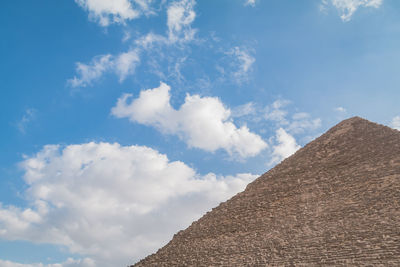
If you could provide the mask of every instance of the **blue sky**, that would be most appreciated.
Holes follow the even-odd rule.
[[[123,266],[135,262],[167,243],[175,232],[186,227],[205,212],[242,190],[250,182],[343,119],[356,115],[400,130],[399,88],[400,2],[393,0],[306,0],[302,1],[234,0],[203,1],[187,0],[104,0],[26,1],[5,1],[0,11],[1,78],[0,155],[0,267]]]

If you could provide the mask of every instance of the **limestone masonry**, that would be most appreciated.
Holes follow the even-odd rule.
[[[302,266],[339,265],[400,266],[400,132],[387,127],[355,117],[340,123],[247,186],[245,190],[212,210],[185,230],[177,233],[170,242],[156,253],[145,258],[133,266]]]

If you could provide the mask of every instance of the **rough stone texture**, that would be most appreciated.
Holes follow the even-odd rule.
[[[238,194],[206,214],[184,231],[178,232],[170,242],[156,253],[145,258],[134,266],[285,266],[325,266],[339,265],[400,266],[400,132],[396,130],[355,117],[342,122],[248,185],[245,191]]]

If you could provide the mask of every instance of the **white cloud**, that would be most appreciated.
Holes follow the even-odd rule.
[[[341,19],[346,22],[346,21],[350,21],[353,15],[358,9],[362,7],[366,7],[379,8],[383,2],[383,0],[330,0],[330,3],[339,11]],[[325,10],[327,5],[328,5],[328,1],[326,0],[322,0],[321,9],[321,10]]]
[[[37,110],[33,108],[30,108],[26,109],[24,114],[21,119],[17,124],[17,128],[20,132],[20,133],[24,134],[26,133],[26,129],[29,123],[36,118],[37,114]]]
[[[192,28],[192,24],[196,17],[196,12],[194,11],[194,7],[196,3],[194,0],[182,0],[178,1],[175,1],[170,4],[167,9],[167,25],[168,29],[165,36],[151,32],[147,34],[142,36],[134,41],[137,47],[147,50],[152,49],[154,44],[169,45],[180,44],[189,42],[194,40],[197,30]]]
[[[178,1],[175,1],[170,4],[167,9],[167,25],[168,29],[165,36],[151,32],[147,34],[142,36],[135,41],[135,44],[139,47],[146,50],[153,48],[153,44],[169,45],[173,45],[177,43],[181,44],[189,42],[194,40],[197,30],[192,28],[192,24],[196,17],[196,13],[194,9],[196,2],[193,0],[182,0]]]
[[[89,13],[89,19],[96,21],[102,26],[107,26],[113,23],[124,24],[128,21],[137,18],[143,14],[146,15],[155,15],[156,11],[152,6],[155,1],[153,0],[75,0],[76,3]],[[196,15],[194,8],[196,3],[195,0],[179,0],[171,2],[167,8],[167,16],[168,36],[169,40],[174,42],[180,40],[180,41],[184,40],[188,41],[193,39],[196,30],[191,28],[191,25],[195,19]],[[160,7],[166,2],[162,0]],[[250,0],[251,2],[255,0]]]
[[[135,18],[139,17],[140,13],[132,7],[131,1],[127,0],[76,0],[74,1],[89,13],[89,18],[93,20],[98,22],[102,26],[107,26],[111,23],[123,23],[127,20],[131,20]]]
[[[129,118],[131,121],[155,127],[162,132],[169,134],[176,134],[190,146],[212,152],[222,148],[230,154],[234,154],[243,157],[255,156],[263,150],[268,145],[257,135],[250,132],[248,128],[244,126],[237,128],[230,119],[232,114],[229,109],[225,108],[218,98],[208,97],[201,97],[198,95],[191,95],[187,94],[184,104],[177,110],[170,105],[170,87],[162,82],[158,88],[141,91],[138,98],[128,102],[132,95],[128,94],[123,95],[112,110],[112,114],[119,118]]]
[[[89,13],[89,19],[98,22],[102,26],[106,27],[113,23],[124,24],[128,21],[137,18],[143,14],[146,15],[150,15],[155,14],[151,6],[153,0],[75,0],[76,3]]]
[[[391,127],[400,131],[400,116],[397,116],[393,118],[391,123]]]
[[[348,111],[343,107],[339,106],[339,107],[334,108],[335,111],[341,113],[345,113]]]
[[[294,114],[293,119],[285,128],[287,131],[293,134],[298,134],[303,133],[306,131],[313,131],[321,127],[322,122],[320,118],[315,119],[311,119],[309,114],[307,113],[298,113]]]
[[[279,123],[280,124],[288,124],[288,122],[286,118],[288,111],[284,110],[283,108],[290,104],[290,101],[286,100],[282,99],[284,100],[277,100],[270,105],[265,108],[265,112],[264,117],[267,120],[275,121]]]
[[[67,81],[73,87],[85,87],[92,84],[92,82],[100,78],[103,74],[105,72],[109,70],[112,64],[112,56],[108,54],[106,55],[97,56],[92,60],[91,64],[86,64],[78,62],[76,68],[77,76]]]
[[[77,75],[67,81],[70,86],[74,88],[79,87],[84,87],[89,86],[107,72],[113,72],[118,75],[121,83],[129,75],[134,74],[136,68],[140,63],[140,53],[153,49],[155,44],[162,46],[182,45],[195,39],[196,29],[192,29],[191,25],[197,15],[194,10],[195,0],[179,0],[171,3],[167,9],[167,24],[168,28],[166,36],[155,34],[151,32],[133,41],[134,47],[129,50],[118,55],[101,55],[94,57],[90,63],[86,64],[79,62],[77,63],[76,71]],[[99,4],[99,7],[103,7],[98,3],[108,2],[105,6],[112,5],[113,1],[97,0],[82,0],[75,0],[88,5],[95,5]],[[150,5],[151,0],[135,0],[134,2],[143,10],[147,10],[152,13]],[[131,38],[130,32],[125,32],[122,41],[124,42]],[[179,59],[175,65],[179,64]]]
[[[288,104],[289,106],[290,101],[283,99],[279,99],[274,102],[270,105],[265,108],[264,118],[271,121],[275,121],[279,127],[283,127],[286,131],[292,134],[301,134],[307,131],[313,131],[317,129],[321,126],[322,122],[320,118],[312,119],[310,114],[305,112],[300,112],[294,113],[289,119],[288,117],[289,111],[285,109]]]
[[[156,44],[164,44],[168,43],[168,40],[164,36],[152,33],[152,32],[149,33],[135,40],[135,43],[137,46],[146,50],[153,48],[153,45]]]
[[[232,66],[236,68],[236,69],[233,73],[233,78],[239,83],[241,83],[248,80],[248,75],[251,70],[253,65],[255,61],[255,58],[249,53],[251,52],[246,49],[237,47],[235,47],[226,53],[228,54],[226,55],[230,55],[234,58]]]
[[[94,267],[96,266],[92,260],[88,258],[86,258],[82,260],[75,260],[71,258],[70,258],[65,261],[66,262],[54,264],[44,264],[40,263],[32,264],[23,264],[9,261],[1,260],[0,261],[0,267]]]
[[[56,145],[48,145],[35,155],[27,158],[21,163],[27,188],[23,196],[29,201],[28,208],[0,205],[0,238],[8,240],[25,240],[37,243],[46,243],[62,245],[68,247],[71,253],[79,254],[88,259],[79,261],[70,260],[72,265],[64,264],[56,266],[103,266],[108,267],[128,265],[161,247],[179,230],[184,228],[208,210],[242,190],[256,176],[248,174],[239,174],[235,176],[218,177],[212,173],[202,176],[180,161],[169,161],[167,156],[147,147],[139,146],[122,146],[118,144],[102,143],[87,143],[63,147]],[[37,267],[42,265],[27,265]]]
[[[134,2],[137,6],[138,10],[139,8],[143,14],[148,15],[155,15],[156,13],[152,6],[152,3],[157,2],[157,0],[134,0]],[[164,4],[162,3],[166,1],[165,0],[161,0],[161,4]]]
[[[124,43],[131,39],[132,37],[132,35],[130,31],[125,30],[121,41]]]
[[[232,111],[232,117],[241,117],[245,116],[252,115],[256,114],[256,110],[255,105],[253,102],[251,102],[235,107]]]
[[[256,0],[245,0],[245,6],[249,6],[247,5],[254,7],[256,3]]]
[[[279,128],[276,132],[276,139],[278,143],[278,144],[273,147],[272,158],[270,164],[277,163],[290,156],[296,152],[300,147],[297,143],[294,137],[286,132],[283,128]]]
[[[138,49],[135,50],[131,50],[127,52],[123,53],[122,53],[116,58],[115,63],[115,70],[121,82],[129,75],[134,73],[136,66],[140,61]]]
[[[195,19],[196,15],[194,10],[195,0],[179,0],[181,1],[176,1],[169,5],[167,12],[167,16],[168,36],[169,40],[173,41],[182,40],[188,41],[193,39],[195,32],[195,30],[191,28],[191,25]]]
[[[292,115],[293,120],[299,120],[308,119],[310,116],[311,115],[305,112],[299,112]]]
[[[90,64],[85,64],[78,61],[76,69],[77,75],[73,78],[68,80],[67,82],[72,88],[90,86],[94,82],[101,78],[102,75],[107,72],[112,72],[116,73],[119,77],[120,82],[126,79],[127,76],[134,73],[136,67],[140,62],[139,52],[136,48],[131,50],[120,54],[116,57],[109,54],[97,56],[93,58]]]

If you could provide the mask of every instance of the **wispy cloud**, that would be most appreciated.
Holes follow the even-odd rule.
[[[133,74],[137,65],[140,63],[139,51],[134,49],[127,52],[122,53],[116,56],[113,56],[109,54],[105,55],[97,56],[92,59],[91,63],[86,64],[79,62],[76,65],[76,69],[77,75],[67,81],[68,84],[73,88],[90,86],[96,81],[100,79],[105,73],[109,72],[113,72],[119,76],[120,83],[121,82],[126,79],[129,74]]]
[[[301,134],[306,132],[307,131],[312,131],[316,130],[321,127],[322,122],[320,118],[312,119],[310,115],[307,113],[297,113],[295,114],[294,114],[293,118],[286,128],[287,131],[293,134]],[[304,115],[300,117],[298,115]]]
[[[383,1],[384,0],[322,0],[321,5],[321,11],[323,11],[327,9],[327,8],[330,4],[334,7],[339,11],[340,17],[344,22],[350,21],[355,12],[360,8],[365,7],[378,8],[382,5]]]
[[[226,53],[226,54],[231,56],[233,60],[231,65],[234,68],[233,73],[233,78],[239,83],[241,83],[246,81],[250,78],[248,76],[251,70],[253,65],[256,60],[249,49],[235,47]]]
[[[103,55],[93,58],[91,64],[85,64],[80,62],[76,63],[76,68],[77,76],[67,81],[72,87],[85,87],[92,84],[92,82],[100,78],[104,73],[110,69],[113,64],[112,57],[111,55]]]
[[[95,56],[90,63],[85,64],[81,62],[76,63],[76,75],[66,82],[73,88],[91,86],[94,82],[98,80],[106,73],[115,73],[119,78],[120,82],[124,81],[128,76],[134,74],[136,68],[141,62],[140,54],[147,52],[151,53],[155,46],[160,47],[170,46],[174,47],[176,45],[181,47],[195,39],[195,35],[197,30],[192,28],[192,24],[196,16],[194,9],[195,4],[195,0],[182,0],[176,1],[169,4],[166,11],[167,15],[167,31],[165,35],[155,34],[151,32],[141,36],[132,41],[132,46],[128,51],[115,55],[108,54]],[[125,32],[122,42],[125,42],[132,37],[129,32]],[[175,67],[179,67],[180,59],[174,63]],[[148,1],[141,0],[145,6]],[[157,51],[161,54],[161,49]],[[101,2],[103,0],[95,0]]]
[[[267,120],[269,120],[277,122],[282,125],[287,124],[288,124],[286,117],[288,113],[288,111],[284,108],[292,102],[289,101],[284,99],[280,99],[275,101],[270,105],[265,108],[265,112],[264,117]]]
[[[16,126],[20,133],[25,134],[28,126],[31,121],[35,119],[37,115],[37,110],[33,108],[29,108],[27,109],[26,109],[20,121],[17,122]]]
[[[14,262],[10,261],[0,260],[0,266],[3,267],[94,267],[96,266],[92,259],[88,259],[90,258],[80,259],[76,260],[72,258],[68,258],[65,262],[52,264],[45,264],[41,263],[27,264]]]
[[[256,113],[256,108],[254,103],[252,102],[251,102],[235,107],[232,111],[232,117],[242,117],[250,115],[255,115]]]
[[[245,6],[250,6],[254,7],[256,4],[256,0],[245,0]]]
[[[270,105],[266,106],[264,116],[266,120],[275,122],[278,126],[284,128],[288,132],[292,134],[302,134],[308,131],[313,131],[321,127],[322,122],[320,118],[312,118],[310,114],[305,112],[300,112],[292,113],[291,118],[290,117],[289,112],[287,108],[291,102],[285,99],[278,99]]]
[[[334,108],[334,111],[341,113],[345,113],[348,111],[343,107],[339,106],[339,107]]]
[[[127,52],[122,53],[116,58],[114,62],[115,70],[116,73],[119,77],[120,82],[121,82],[126,79],[127,76],[134,73],[136,66],[140,63],[140,59],[138,50],[137,49],[135,50],[131,50]]]

